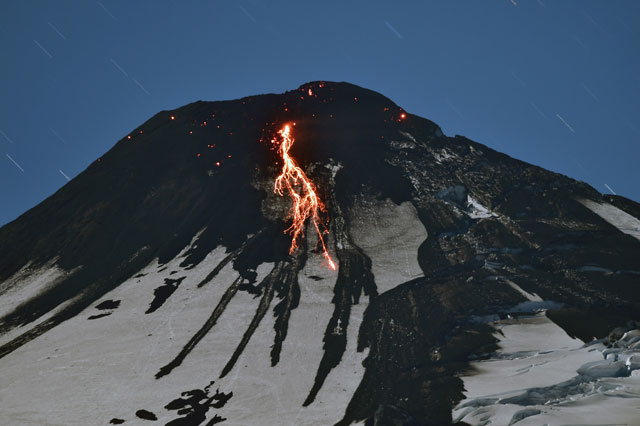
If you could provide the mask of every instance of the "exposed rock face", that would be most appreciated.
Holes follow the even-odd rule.
[[[96,396],[109,385],[127,388],[130,379],[161,390],[112,399],[99,396],[103,424],[110,419],[137,422],[135,411],[144,405],[157,419],[183,425],[170,411],[188,405],[190,424],[296,424],[439,425],[452,423],[452,409],[463,397],[463,383],[458,374],[468,368],[469,359],[497,349],[490,319],[547,308],[547,316],[569,334],[588,342],[640,318],[640,205],[623,197],[603,196],[588,185],[519,161],[465,138],[444,136],[436,124],[408,113],[380,94],[348,84],[313,82],[281,95],[265,95],[224,102],[197,102],[173,111],[162,111],[129,134],[63,189],[0,230],[0,300],[12,306],[0,320],[0,369],[27,371],[32,361],[51,371],[83,357],[93,364],[93,376],[112,375],[114,382],[96,384]],[[279,158],[269,141],[284,123],[294,123],[292,155],[314,182],[330,216],[329,248],[339,267],[335,273],[324,268],[312,233],[297,252],[289,256],[288,200],[272,194]],[[31,391],[28,385],[3,373],[6,423],[23,415],[18,393]],[[52,423],[90,424],[91,398],[50,419]],[[84,333],[107,342],[101,350],[77,339]],[[536,408],[525,408],[514,419],[536,418]],[[51,356],[60,347],[71,347],[64,358]],[[53,374],[46,376],[53,387],[64,379]],[[213,397],[208,394],[213,379],[220,387]],[[186,399],[176,399],[184,389],[194,389]]]

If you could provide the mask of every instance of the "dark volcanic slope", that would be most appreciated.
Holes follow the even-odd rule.
[[[226,303],[238,291],[249,291],[261,298],[255,318],[222,375],[230,370],[268,308],[276,315],[276,339],[271,352],[272,364],[277,364],[290,313],[298,304],[297,274],[306,261],[306,253],[288,256],[289,238],[283,234],[287,204],[270,193],[278,168],[278,158],[269,141],[285,122],[295,122],[293,156],[315,182],[331,216],[331,231],[335,238],[339,274],[334,288],[333,315],[325,336],[323,358],[305,404],[311,404],[329,371],[340,361],[346,345],[346,334],[332,332],[338,324],[348,324],[350,308],[362,296],[371,301],[359,334],[359,349],[369,348],[365,376],[350,404],[343,422],[377,417],[378,424],[450,424],[452,407],[461,397],[462,383],[454,374],[464,368],[468,354],[491,351],[495,343],[489,327],[472,321],[473,317],[498,313],[526,299],[506,282],[512,280],[525,290],[565,306],[547,314],[570,334],[585,339],[606,334],[614,327],[640,317],[639,264],[640,241],[613,226],[579,202],[583,199],[609,203],[637,217],[640,205],[621,197],[604,197],[588,185],[514,159],[463,137],[445,137],[434,122],[409,114],[380,94],[350,84],[313,82],[281,95],[265,95],[224,102],[196,102],[173,111],[162,111],[129,134],[60,191],[0,230],[0,282],[6,281],[30,262],[35,267],[55,259],[59,268],[74,272],[35,298],[28,300],[0,320],[0,334],[32,322],[65,302],[69,302],[52,316],[0,348],[0,358],[78,313],[158,257],[161,263],[170,261],[204,228],[182,265],[197,265],[214,247],[225,246],[230,256],[200,284],[204,286],[230,261],[242,277],[231,285],[212,315],[173,362],[159,370],[158,377],[169,374],[215,324]],[[416,254],[425,276],[403,284],[379,295],[368,256],[351,240],[346,213],[358,195],[413,203],[429,235]],[[274,262],[275,268],[263,282],[255,283],[255,267],[264,262]],[[474,199],[491,210],[492,214],[474,215],[469,200]],[[178,276],[156,295],[166,297],[181,283]],[[335,177],[325,165],[341,165]]]

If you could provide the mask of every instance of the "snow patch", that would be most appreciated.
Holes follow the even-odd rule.
[[[379,294],[422,275],[423,273],[418,263],[418,248],[427,238],[427,231],[418,217],[415,207],[408,201],[396,206],[391,200],[377,201],[360,198],[350,212],[349,219],[351,234],[354,242],[371,258],[372,268]]]
[[[456,207],[461,211],[473,219],[479,219],[493,217],[497,217],[498,215],[494,213],[475,198],[469,194],[467,188],[461,185],[446,188],[435,195],[438,198]]]
[[[340,163],[335,163],[333,159],[330,159],[330,163],[325,165],[325,169],[326,167],[331,173],[331,182],[333,183],[335,182],[335,178],[337,174],[343,167],[344,166]]]
[[[579,202],[601,217],[606,221],[618,229],[622,232],[632,236],[640,240],[640,220],[618,208],[608,203],[600,203],[586,199],[578,199]]]
[[[504,281],[510,286],[521,294],[531,302],[543,302],[542,298],[536,294],[528,293],[514,282],[510,280],[506,279]]]
[[[436,163],[441,164],[451,159],[456,157],[456,155],[452,153],[448,150],[445,148],[443,148],[439,151],[432,151],[432,155],[433,155],[436,161]]]
[[[0,284],[0,319],[14,310],[20,305],[29,301],[41,294],[81,268],[77,267],[70,271],[66,271],[56,266],[57,258],[55,258],[40,267],[34,267],[29,263],[7,280]],[[49,319],[69,305],[73,299],[59,305],[46,314],[27,324],[11,329],[0,336],[0,345],[3,345]]]
[[[0,317],[5,315],[14,310],[17,306],[30,300],[53,286],[60,281],[76,271],[78,268],[71,271],[65,271],[54,264],[59,260],[56,257],[38,268],[31,266],[31,261],[11,277],[0,284]]]
[[[396,149],[400,150],[407,149],[414,149],[418,146],[419,142],[409,133],[400,131],[399,133],[406,137],[409,140],[399,141],[394,140],[390,141],[390,147]]]
[[[470,195],[467,195],[467,214],[472,218],[478,219],[483,218],[496,217],[497,215],[483,205],[477,200]]]
[[[406,137],[410,140],[415,144],[416,144],[417,146],[418,142],[413,135],[407,132],[401,131],[400,132],[401,134]]]

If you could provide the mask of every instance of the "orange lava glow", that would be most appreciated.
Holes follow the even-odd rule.
[[[320,219],[320,214],[327,210],[317,194],[315,186],[300,167],[296,165],[289,152],[295,140],[291,135],[291,127],[287,124],[278,132],[281,137],[281,141],[275,138],[271,141],[278,146],[278,153],[282,156],[283,164],[281,174],[275,179],[274,192],[283,197],[285,190],[291,198],[293,204],[289,215],[293,220],[292,225],[283,232],[292,234],[292,239],[289,254],[293,254],[298,247],[298,242],[303,235],[305,222],[310,218],[318,234],[318,238],[323,250],[323,256],[331,269],[335,270],[336,266],[327,250],[323,236],[328,233],[325,223]]]

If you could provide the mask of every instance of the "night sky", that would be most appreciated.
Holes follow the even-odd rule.
[[[264,93],[280,93],[312,80],[346,81],[381,92],[409,112],[434,120],[447,135],[461,134],[517,158],[587,182],[601,192],[615,192],[640,202],[640,2],[636,0],[542,0],[338,1],[173,1],[89,0],[43,1],[5,0],[0,5],[0,225],[5,224],[45,199],[114,145],[116,141],[160,110],[172,109],[197,100],[223,100]]]

